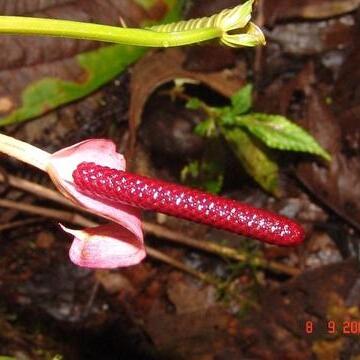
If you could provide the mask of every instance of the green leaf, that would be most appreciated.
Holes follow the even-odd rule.
[[[202,103],[202,101],[200,99],[196,98],[192,98],[188,100],[186,104],[186,108],[189,109],[193,110],[197,110],[201,107]]]
[[[0,126],[23,122],[24,121],[41,115],[60,106],[88,95],[121,73],[130,65],[139,59],[148,50],[141,47],[117,45],[113,45],[77,55],[74,59],[83,70],[84,74],[81,79],[74,81],[68,81],[64,80],[59,77],[46,77],[34,82],[27,86],[19,96],[21,96],[21,104],[10,113],[0,119]],[[164,21],[173,21],[179,19],[181,11],[182,0],[165,0],[170,10],[167,15]]]
[[[271,193],[276,195],[279,191],[278,186],[278,165],[272,160],[270,158],[260,144],[250,135],[245,131],[239,128],[227,128],[223,127],[222,132],[229,145],[247,172],[262,188]]]
[[[203,189],[208,192],[215,194],[217,194],[221,192],[223,186],[224,178],[223,174],[219,174],[216,178],[210,179],[207,180],[204,184]]]
[[[228,126],[233,126],[236,121],[236,116],[234,112],[233,111],[232,107],[228,106],[227,107],[219,108],[218,107],[219,112],[218,115],[218,121],[219,125]]]
[[[282,150],[304,152],[318,155],[329,161],[332,159],[329,153],[324,150],[312,136],[303,129],[286,118],[280,115],[270,115],[259,113],[250,113],[252,114],[237,117],[235,124],[244,127],[268,146],[272,148]]]
[[[217,138],[208,141],[204,152],[200,160],[193,161],[183,168],[181,175],[181,180],[191,186],[200,188],[211,193],[219,193],[221,190],[223,185],[225,168],[225,153],[223,143]]]
[[[195,134],[196,134],[202,137],[209,138],[214,137],[216,134],[216,125],[214,120],[210,118],[201,122],[196,126],[194,130]]]
[[[249,85],[244,86],[231,97],[232,109],[233,113],[237,115],[240,115],[246,113],[251,109],[252,103],[252,92],[253,88],[252,84],[247,84]]]
[[[58,78],[45,78],[31,84],[24,90],[21,96],[21,107],[16,109],[7,116],[0,120],[0,126],[21,122],[42,114],[59,106],[85,96],[97,89],[120,73],[129,65],[137,60],[145,53],[145,49],[141,48],[118,45],[101,48],[97,50],[81,54],[76,56],[76,60],[85,73],[84,81],[75,82],[62,80]]]
[[[224,177],[224,170],[222,164],[220,164],[214,159],[210,160],[210,159],[206,161],[202,160],[201,162],[197,160],[191,162],[182,169],[181,174],[181,178],[182,182],[186,183],[191,186],[199,188],[212,193],[219,193],[222,189]]]
[[[200,172],[200,164],[198,160],[196,160],[191,162],[182,169],[180,177],[182,182],[186,182],[190,176],[194,178],[198,177],[198,176]]]

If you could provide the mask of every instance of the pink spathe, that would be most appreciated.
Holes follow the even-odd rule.
[[[112,223],[82,230],[73,230],[61,227],[75,237],[70,249],[70,257],[73,262],[80,266],[94,268],[113,268],[138,264],[145,256],[145,251],[140,217],[141,211],[137,208],[105,200],[98,200],[77,191],[74,185],[72,173],[81,162],[95,162],[100,165],[107,166],[120,170],[125,170],[126,164],[124,157],[116,151],[115,145],[112,141],[103,139],[90,139],[61,150],[52,155],[47,170],[53,181],[60,191],[74,203],[95,214],[111,220]]]

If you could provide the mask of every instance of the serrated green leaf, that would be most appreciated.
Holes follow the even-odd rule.
[[[273,194],[277,194],[279,190],[278,187],[278,165],[272,160],[270,158],[260,144],[245,131],[239,128],[222,128],[222,132],[226,140],[248,174],[265,190]]]
[[[252,113],[248,115],[238,116],[235,123],[236,125],[244,127],[268,146],[272,148],[282,150],[304,152],[318,155],[329,161],[332,159],[329,153],[324,150],[312,136],[303,129],[289,120],[285,117],[280,115],[270,115],[259,113]]]
[[[196,110],[200,108],[202,104],[202,101],[197,98],[192,98],[186,102],[186,108],[192,110]]]
[[[232,109],[233,113],[237,115],[240,115],[246,113],[251,109],[252,103],[252,92],[253,88],[252,84],[247,84],[249,85],[244,86],[231,97]]]

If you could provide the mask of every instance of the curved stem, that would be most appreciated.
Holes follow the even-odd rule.
[[[0,16],[0,33],[9,34],[38,35],[73,38],[80,39],[92,40],[140,46],[157,47],[167,47],[185,45],[200,42],[217,38],[222,36],[223,31],[219,28],[209,28],[167,33],[154,31],[147,29],[135,29],[88,23],[64,20],[10,16]]]
[[[44,171],[48,171],[46,170],[49,160],[50,154],[40,149],[22,141],[18,140],[14,138],[0,133],[0,153],[3,153],[15,158],[28,164],[36,167]]]

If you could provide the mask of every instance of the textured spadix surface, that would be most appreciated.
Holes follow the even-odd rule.
[[[92,163],[82,162],[73,173],[74,182],[78,191],[98,199],[116,202],[155,211],[202,223],[243,235],[258,239],[267,243],[285,246],[300,244],[304,238],[303,229],[295,222],[285,217],[232,200],[178,185],[133,174],[120,170]]]

